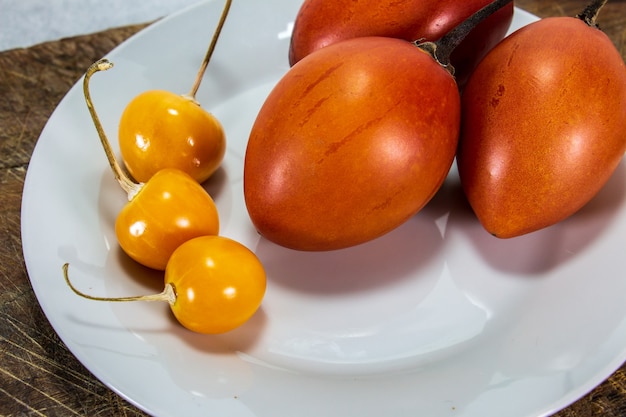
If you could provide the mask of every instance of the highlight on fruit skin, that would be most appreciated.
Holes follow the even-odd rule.
[[[196,95],[212,56],[229,12],[232,0],[226,0],[218,23],[190,91],[186,94],[178,94],[160,89],[145,91],[131,100],[123,111],[119,124],[118,139],[123,162],[132,177],[138,182],[146,182],[160,169],[171,168],[183,171],[200,183],[204,182],[215,173],[222,163],[226,149],[226,136],[222,125],[214,115],[203,108],[196,99]]]
[[[488,232],[500,238],[511,238],[534,232],[553,225],[571,216],[588,203],[606,184],[626,153],[626,66],[621,55],[612,42],[595,24],[597,14],[607,0],[593,1],[579,17],[555,17],[543,19],[520,29],[505,39],[488,54],[470,78],[463,95],[463,120],[457,160],[463,190],[478,219]]]
[[[266,99],[252,127],[244,160],[244,198],[251,221],[260,234],[274,243],[292,249],[310,251],[329,251],[355,246],[378,238],[403,224],[422,209],[438,191],[448,174],[456,153],[460,126],[460,95],[450,57],[471,31],[495,13],[511,4],[513,0],[495,0],[479,10],[437,41],[416,43],[389,37],[356,37],[318,49],[294,65],[279,81]]]
[[[391,0],[305,0],[299,10],[294,23],[289,52],[289,61],[292,66],[314,51],[341,41],[358,37],[379,36],[403,39],[410,42],[417,41],[437,41],[481,8],[489,4],[492,0],[465,0],[461,1],[421,0],[413,0],[398,2]],[[457,83],[461,88],[482,57],[506,35],[513,19],[514,6],[512,1],[494,13],[473,29],[452,56],[452,64],[457,70]]]
[[[122,158],[127,169],[134,179],[141,182],[146,182],[158,171],[165,168],[175,168],[185,172],[200,183],[204,182],[214,174],[221,165],[226,151],[226,137],[223,126],[215,116],[204,109],[193,99],[164,90],[149,90],[138,95],[126,106],[120,120],[118,138]]]
[[[266,289],[266,274],[262,264],[255,254],[243,245],[234,240],[220,236],[204,236],[187,241],[176,250],[170,259],[164,275],[164,290],[158,294],[124,297],[103,297],[91,295],[81,291],[69,279],[69,264],[65,263],[62,268],[65,281],[68,286],[77,296],[94,301],[117,302],[154,301],[167,302],[172,312],[180,324],[193,332],[205,334],[219,334],[234,330],[248,321],[260,308]]]
[[[113,63],[106,59],[101,59],[91,65],[88,69],[83,80],[83,90],[85,101],[113,175],[120,186],[127,194],[128,202],[117,215],[115,225],[116,236],[119,244],[126,254],[139,263],[147,267],[159,270],[164,269],[172,252],[183,242],[197,236],[215,234],[219,233],[219,216],[213,199],[201,185],[185,172],[174,168],[161,169],[144,183],[135,181],[121,167],[116,158],[93,103],[89,87],[91,78],[95,73],[113,68]]]
[[[142,190],[121,209],[116,218],[114,228],[119,245],[130,258],[143,265],[156,270],[164,270],[173,252],[183,243],[190,239],[201,236],[220,234],[220,218],[217,207],[213,199],[200,184],[183,171],[172,169],[162,169],[150,178],[143,186]]]
[[[454,78],[430,56],[409,42],[392,38],[370,37],[352,39],[323,48],[308,56],[291,69],[277,84],[264,103],[251,130],[244,162],[244,196],[249,215],[258,232],[270,241],[292,249],[311,251],[335,250],[365,243],[398,227],[420,210],[433,196],[446,178],[456,151],[460,119],[460,98]]]

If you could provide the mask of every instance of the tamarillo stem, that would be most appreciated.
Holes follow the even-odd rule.
[[[419,40],[415,42],[416,46],[430,54],[438,63],[454,75],[454,68],[450,63],[450,57],[452,53],[475,27],[494,13],[514,0],[494,0],[494,1],[476,12],[437,41],[431,42],[432,41],[420,42]]]
[[[596,21],[600,11],[604,6],[607,2],[607,0],[593,0],[590,4],[586,6],[584,10],[576,16],[578,18],[582,20],[591,27],[600,28]]]

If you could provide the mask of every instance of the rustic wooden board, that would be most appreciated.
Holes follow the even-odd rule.
[[[91,63],[104,55],[125,39],[145,26],[141,25],[112,30],[102,33],[42,44],[28,49],[15,49],[0,54],[0,171],[0,193],[2,200],[0,207],[0,352],[0,416],[146,416],[93,377],[65,347],[47,321],[36,300],[26,273],[21,247],[20,224],[21,196],[27,166],[37,139],[48,118],[58,103]]]
[[[49,325],[36,300],[26,274],[21,248],[20,227],[21,195],[27,166],[39,133],[59,101],[92,62],[104,55],[125,39],[146,25],[138,25],[43,44],[27,49],[14,49],[0,54],[0,185],[0,299],[0,416],[145,416],[145,414],[123,400],[90,374],[69,352]],[[586,417],[599,415],[607,417],[621,417],[626,415],[626,364],[621,369],[584,398],[557,414],[558,417]],[[606,6],[600,20],[601,26],[626,58],[626,1],[614,0]],[[516,5],[540,16],[575,15],[586,4],[586,0],[517,0]]]

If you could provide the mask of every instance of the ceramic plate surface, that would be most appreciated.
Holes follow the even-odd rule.
[[[162,289],[162,276],[133,264],[118,248],[112,226],[126,198],[112,176],[85,105],[80,84],[70,90],[44,128],[30,164],[23,196],[22,230],[25,260],[35,293],[50,322],[71,351],[94,375],[130,402],[156,416],[230,416],[234,417],[377,416],[535,417],[548,415],[581,397],[617,369],[626,360],[626,255],[626,167],[623,163],[601,193],[579,213],[554,227],[513,240],[498,240],[485,233],[461,198],[456,174],[452,171],[444,188],[426,208],[400,228],[379,239],[354,248],[328,253],[303,253],[284,249],[260,238],[248,218],[242,192],[243,157],[250,128],[266,95],[288,68],[287,55],[290,27],[300,5],[295,0],[235,1],[197,99],[223,122],[230,143],[223,166],[205,186],[216,200],[221,216],[222,234],[240,241],[257,253],[268,272],[268,290],[261,310],[244,327],[220,336],[201,336],[182,329],[172,318],[166,305],[158,303],[101,303],[78,298],[64,284],[60,266],[67,261],[76,286],[95,295],[116,296],[152,293]],[[223,3],[209,0],[153,24],[108,55],[116,67],[93,77],[90,90],[106,130],[113,140],[124,105],[142,91],[157,88],[183,93],[189,91]],[[516,9],[514,29],[535,20],[533,16]]]

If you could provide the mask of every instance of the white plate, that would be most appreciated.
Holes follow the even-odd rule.
[[[141,409],[158,416],[335,416],[339,417],[380,416],[532,417],[550,414],[579,398],[611,374],[626,360],[626,256],[626,167],[623,163],[609,184],[594,201],[568,221],[531,235],[507,241],[493,239],[482,229],[462,201],[454,172],[443,190],[428,207],[402,227],[379,240],[351,249],[330,253],[301,253],[283,249],[259,238],[247,217],[242,194],[243,155],[250,127],[267,93],[287,68],[288,30],[300,4],[290,0],[236,1],[197,99],[224,123],[230,145],[223,168],[207,185],[221,210],[222,232],[254,249],[266,266],[270,282],[261,312],[240,329],[217,337],[192,334],[175,323],[165,305],[150,303],[111,304],[88,301],[73,295],[63,282],[60,265],[69,261],[75,284],[93,294],[115,296],[148,293],[161,289],[161,276],[134,265],[118,250],[112,224],[126,197],[114,181],[85,106],[80,85],[73,87],[48,121],[33,155],[24,190],[22,221],[24,255],[35,293],[53,327],[76,357],[99,379]],[[221,1],[209,1],[180,12],[148,28],[109,54],[115,69],[93,76],[91,92],[106,129],[114,139],[122,108],[139,92],[156,87],[183,93],[189,89],[221,9]],[[517,10],[514,28],[536,19]]]

